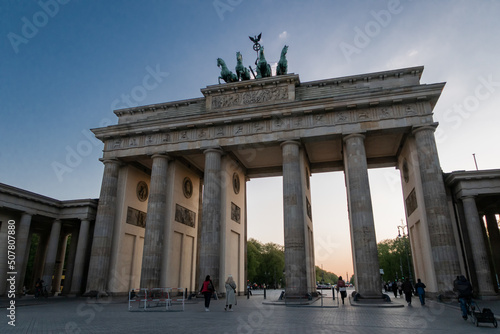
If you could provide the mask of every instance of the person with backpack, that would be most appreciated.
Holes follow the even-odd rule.
[[[468,280],[466,279],[464,275],[460,275],[455,279],[454,283],[454,287],[453,291],[458,292],[458,298],[460,305],[463,319],[467,321],[467,305],[470,301],[472,297],[473,291],[472,286]]]
[[[207,275],[204,282],[202,284],[200,291],[204,296],[205,302],[205,311],[207,312],[209,311],[210,301],[213,294],[215,290],[213,283],[210,278],[210,275]]]
[[[343,281],[342,276],[340,276],[337,283],[337,291],[341,293],[340,294],[342,299],[342,304],[344,304],[344,299],[345,299],[347,295],[346,288],[346,284],[344,280]]]
[[[420,277],[418,280],[417,278],[417,283],[415,284],[415,288],[420,300],[421,304],[421,305],[425,305],[425,290],[426,286],[423,282],[422,284]]]

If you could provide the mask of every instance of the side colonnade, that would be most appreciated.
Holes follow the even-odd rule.
[[[15,276],[15,290],[17,294],[34,293],[36,282],[40,279],[44,281],[43,285],[49,294],[77,295],[83,293],[89,256],[88,250],[92,240],[91,235],[97,207],[97,200],[82,200],[60,201],[0,183],[0,201],[2,205],[0,209],[0,249],[11,250],[15,257],[15,262],[10,261],[7,252],[0,262],[0,295],[4,295],[11,291],[11,286],[7,279]]]

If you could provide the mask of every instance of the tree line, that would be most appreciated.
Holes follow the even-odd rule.
[[[272,242],[264,244],[252,238],[247,241],[247,278],[250,284],[256,284],[260,286],[264,284],[270,288],[282,288],[286,285],[284,273],[285,265],[284,246]],[[338,275],[327,271],[315,266],[316,276],[316,282],[324,284],[329,283],[333,285],[337,283],[338,279]]]
[[[405,236],[406,237],[400,237],[393,239],[387,239],[382,241],[377,244],[379,263],[380,267],[383,271],[382,279],[385,281],[392,281],[409,277],[415,282],[413,264],[410,243],[409,238]]]

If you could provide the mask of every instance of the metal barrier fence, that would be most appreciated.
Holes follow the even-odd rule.
[[[134,289],[129,292],[128,307],[129,312],[134,310],[134,304],[137,304],[136,311],[160,310],[165,311],[184,311],[184,306],[186,297],[184,288],[143,288],[141,289]]]

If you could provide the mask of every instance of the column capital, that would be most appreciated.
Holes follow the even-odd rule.
[[[280,147],[282,147],[289,144],[293,144],[298,146],[300,147],[302,145],[300,141],[297,139],[291,139],[293,140],[289,140],[283,141],[280,145]]]
[[[460,200],[464,201],[462,200],[466,199],[471,199],[475,200],[476,196],[477,195],[462,195],[460,198]]]
[[[413,126],[412,129],[412,134],[414,135],[418,132],[424,130],[429,130],[433,132],[435,132],[436,129],[438,125],[438,123],[436,122],[433,123],[421,126]]]
[[[155,153],[150,156],[152,159],[159,158],[164,158],[170,161],[172,158],[166,153]]]
[[[104,165],[109,164],[118,164],[120,166],[124,164],[116,158],[101,158],[99,159]]]
[[[351,133],[353,134],[348,134],[344,136],[343,137],[343,141],[345,142],[349,139],[358,137],[359,138],[363,139],[363,140],[365,139],[365,135],[362,133]]]
[[[23,212],[22,211],[22,216],[31,216],[31,217],[36,214],[35,213],[34,211],[26,210]]]
[[[202,149],[204,154],[206,154],[212,152],[218,153],[222,155],[224,152],[221,147],[216,146],[218,147],[212,147],[204,149]]]

